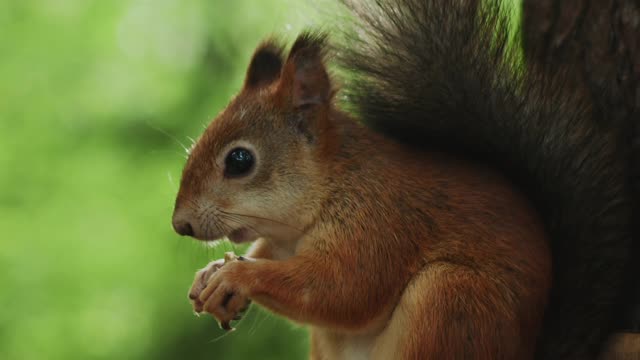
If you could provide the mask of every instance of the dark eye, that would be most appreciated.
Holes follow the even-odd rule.
[[[243,176],[248,174],[253,167],[254,163],[254,159],[253,155],[249,150],[242,148],[235,148],[229,152],[225,160],[225,176],[230,177],[238,177]]]

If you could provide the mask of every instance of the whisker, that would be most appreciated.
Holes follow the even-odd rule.
[[[154,130],[159,132],[159,133],[163,134],[169,138],[182,147],[185,152],[189,153],[189,149],[176,137],[170,134],[166,131],[160,128],[154,126],[147,120],[146,122],[145,120],[145,125]]]
[[[226,331],[221,335],[207,342],[209,343],[213,343],[218,341],[224,338],[234,332],[233,331],[234,330],[229,331]]]
[[[271,219],[257,216],[244,214],[227,212],[222,210],[218,210],[222,213],[228,215],[247,218],[251,218],[261,220],[272,222],[281,225],[285,226],[289,228],[297,231],[303,235],[304,231],[286,223]]]
[[[252,329],[253,333],[261,326],[262,326],[265,321],[270,318],[270,317],[269,313],[262,311],[257,311],[256,320],[253,325]],[[258,315],[263,315],[260,317],[262,318],[258,320]]]
[[[196,214],[198,217],[201,211],[202,213],[203,209],[200,209],[199,205],[196,201],[189,198],[186,198],[187,205],[192,209],[196,211]]]
[[[169,154],[177,156],[181,158],[182,159],[186,159],[189,157],[187,156],[186,156],[184,152],[182,152],[174,150],[151,150],[146,154],[152,155],[165,154]]]
[[[174,191],[177,191],[178,189],[175,182],[174,183],[174,179],[170,171],[168,171],[167,174],[168,180],[170,184],[173,188]]]
[[[231,217],[227,214],[228,215],[221,214],[220,217],[224,217],[226,219],[234,222],[237,224],[238,224],[243,227],[246,227],[258,234],[259,234],[259,231],[254,227],[250,225],[245,222],[241,221],[243,219]]]
[[[212,214],[211,219],[212,223],[213,222],[218,233],[225,234],[229,233],[228,232],[228,228],[226,228],[224,223],[219,219],[219,216],[213,216]]]

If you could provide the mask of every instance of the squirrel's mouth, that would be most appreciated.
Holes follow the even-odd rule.
[[[194,238],[198,240],[213,244],[225,238],[234,243],[245,243],[253,241],[259,238],[260,236],[257,232],[248,228],[244,227],[232,230],[229,234],[213,234],[209,233],[205,234],[196,234],[190,235]]]
[[[241,243],[250,242],[257,239],[260,236],[254,230],[247,228],[239,228],[232,231],[227,236],[230,241],[236,243]]]

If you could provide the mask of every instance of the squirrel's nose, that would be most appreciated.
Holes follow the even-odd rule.
[[[180,235],[185,236],[194,236],[194,233],[192,225],[189,222],[185,221],[178,220],[174,220],[173,223],[174,230]]]

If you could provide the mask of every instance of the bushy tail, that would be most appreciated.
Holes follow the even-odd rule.
[[[358,1],[343,0],[358,22],[337,54],[343,66],[352,76],[344,87],[350,102],[364,122],[375,129],[417,146],[449,151],[491,164],[507,174],[527,194],[542,216],[552,241],[554,281],[543,333],[538,341],[538,359],[593,359],[612,330],[630,264],[632,235],[629,153],[629,144],[619,128],[597,117],[585,95],[579,89],[567,89],[560,68],[554,75],[538,73],[525,65],[509,45],[509,25],[505,10],[499,1],[428,0]]]

